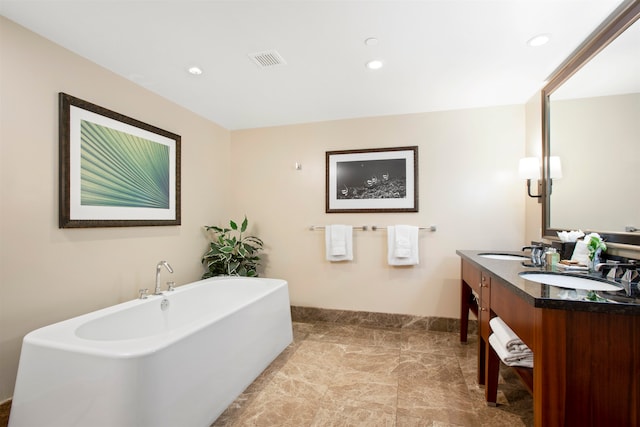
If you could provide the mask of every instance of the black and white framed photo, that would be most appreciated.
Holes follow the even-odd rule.
[[[403,147],[334,151],[326,151],[326,213],[337,213],[358,212],[362,213],[377,212],[418,212],[418,146]]]

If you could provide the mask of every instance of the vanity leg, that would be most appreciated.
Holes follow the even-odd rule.
[[[485,398],[488,406],[497,406],[497,392],[499,376],[500,359],[491,345],[485,345],[486,353],[486,372],[485,377],[486,381],[485,390]]]
[[[461,279],[461,299],[460,306],[461,310],[460,315],[460,343],[466,343],[467,341],[468,331],[469,313],[470,308],[469,303],[471,296],[471,288]]]
[[[491,346],[479,335],[478,344],[479,342],[478,349],[478,365],[477,369],[478,377],[478,381],[477,379],[479,385],[483,385],[485,384],[486,348]]]

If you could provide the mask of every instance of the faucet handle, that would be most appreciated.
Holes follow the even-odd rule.
[[[635,269],[631,269],[631,268],[626,270],[622,279],[630,282],[635,281],[638,277],[639,275],[637,270]]]
[[[147,299],[148,297],[148,292],[149,292],[147,288],[143,289],[140,289],[139,292],[139,299]]]
[[[167,284],[167,290],[170,292],[175,290],[175,282],[173,281],[168,281]]]

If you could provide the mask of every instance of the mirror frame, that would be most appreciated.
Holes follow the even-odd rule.
[[[550,147],[550,95],[590,60],[635,22],[640,19],[640,0],[635,0],[623,4],[584,42],[552,76],[541,92],[542,100],[542,148],[543,164],[542,185],[543,189],[542,206],[542,223],[543,237],[547,239],[557,239],[557,232],[562,230],[550,228],[550,204],[551,182],[548,178]],[[640,246],[640,233],[613,233],[595,229],[589,229],[584,232],[598,232],[607,242],[614,243]]]

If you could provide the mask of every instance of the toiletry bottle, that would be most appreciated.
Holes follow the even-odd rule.
[[[560,254],[558,253],[556,248],[550,248],[546,251],[545,256],[545,265],[546,265],[548,269],[555,269],[556,266],[560,259]]]

